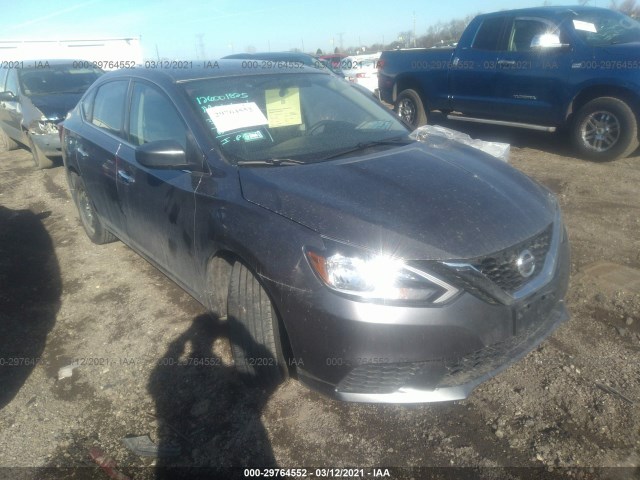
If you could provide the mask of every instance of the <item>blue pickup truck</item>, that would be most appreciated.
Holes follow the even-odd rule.
[[[640,23],[618,12],[602,8],[576,7],[544,7],[505,11],[477,16],[467,27],[455,48],[409,49],[383,52],[379,62],[379,88],[381,99],[394,105],[397,112],[403,119],[414,126],[426,124],[431,111],[441,111],[450,119],[527,128],[552,132],[562,129],[570,136],[579,156],[596,160],[609,160],[629,156],[638,146],[638,116],[640,112]]]

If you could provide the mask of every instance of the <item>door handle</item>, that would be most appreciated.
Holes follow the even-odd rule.
[[[514,66],[516,64],[515,60],[498,60],[497,64],[502,67]]]
[[[89,154],[81,147],[83,146],[78,146],[76,150],[79,155],[84,159],[89,157]]]
[[[135,183],[135,178],[124,170],[118,169],[117,171],[117,175],[123,182],[127,184],[131,184]]]

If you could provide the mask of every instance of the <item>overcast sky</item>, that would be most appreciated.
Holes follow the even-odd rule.
[[[400,31],[412,30],[415,16],[416,35],[424,34],[430,25],[482,12],[541,5],[544,0],[453,0],[436,2],[425,0],[370,1],[358,0],[245,0],[241,1],[221,0],[69,0],[54,2],[49,0],[9,1],[4,0],[0,22],[0,40],[85,39],[141,36],[144,58],[156,58],[156,49],[162,58],[195,59],[203,48],[206,58],[217,58],[233,52],[244,52],[249,46],[259,51],[278,51],[296,48],[311,52],[332,50],[341,43],[345,47],[394,41]],[[578,4],[577,0],[546,2],[555,5]],[[608,6],[606,0],[591,0],[591,5]]]

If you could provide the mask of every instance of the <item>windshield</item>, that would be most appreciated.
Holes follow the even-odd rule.
[[[640,41],[640,23],[623,14],[609,10],[604,10],[600,11],[592,11],[581,13],[573,18],[573,26],[577,35],[587,44],[595,47],[616,44],[638,42]]]
[[[73,68],[72,65],[47,65],[46,67],[30,69],[22,69],[18,71],[18,75],[22,90],[27,95],[42,95],[60,93],[83,93],[102,73],[100,69],[84,68]]]
[[[272,74],[199,80],[185,84],[188,95],[227,159],[234,163],[281,160],[309,163],[326,160],[346,152],[363,151],[374,146],[390,148],[397,143],[408,142],[409,130],[388,110],[348,83],[330,74]]]

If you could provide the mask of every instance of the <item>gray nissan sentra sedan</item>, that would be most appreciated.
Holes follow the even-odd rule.
[[[292,374],[311,387],[345,401],[410,403],[463,399],[477,386],[532,350],[568,316],[563,300],[568,284],[569,244],[556,199],[551,192],[508,165],[477,150],[453,142],[436,149],[409,139],[409,129],[387,109],[333,75],[292,63],[249,68],[240,61],[225,60],[210,68],[160,71],[137,69],[108,73],[95,82],[64,122],[63,147],[65,169],[84,230],[95,244],[121,239],[220,317],[227,317],[235,365],[242,375],[272,386]]]

